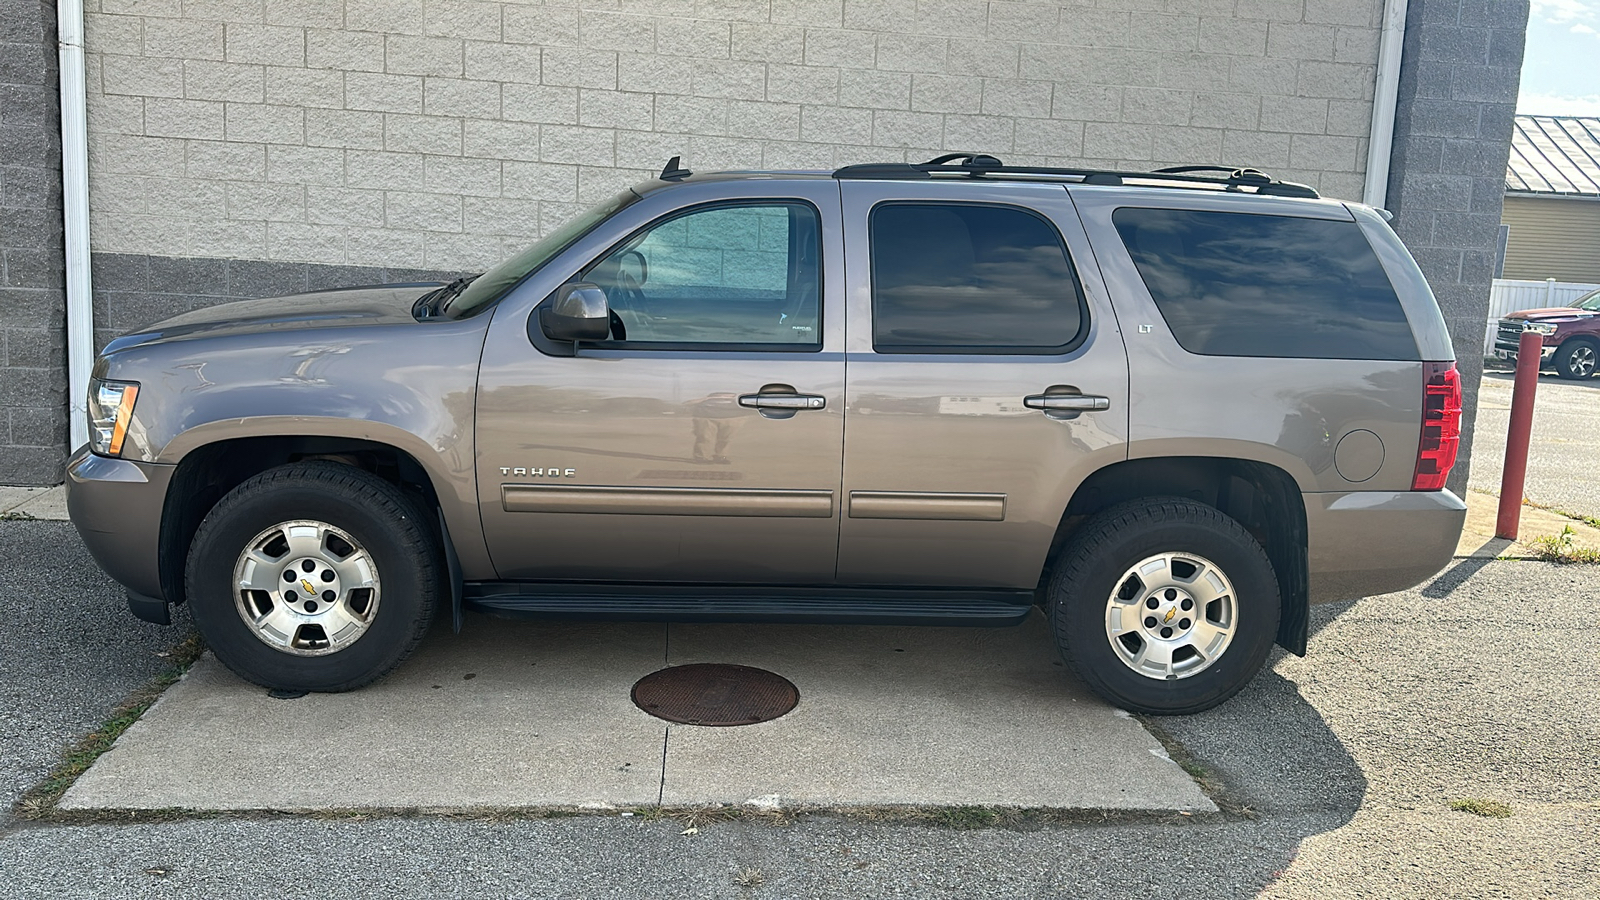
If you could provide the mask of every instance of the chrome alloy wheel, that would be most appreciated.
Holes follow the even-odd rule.
[[[1573,349],[1568,359],[1568,367],[1573,378],[1586,378],[1593,375],[1600,357],[1593,346],[1589,344],[1582,344]]]
[[[373,621],[381,599],[377,568],[366,550],[348,533],[329,524],[312,520],[297,520],[278,524],[261,532],[247,544],[234,569],[235,609],[256,637],[279,651],[302,656],[320,656],[340,651],[362,637]]]
[[[1216,564],[1194,554],[1171,552],[1147,557],[1125,571],[1107,602],[1105,620],[1106,636],[1119,659],[1136,673],[1154,679],[1171,680],[1192,676],[1206,669],[1226,651],[1235,635],[1237,607],[1233,586]]]

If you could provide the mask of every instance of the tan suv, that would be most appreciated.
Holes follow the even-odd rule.
[[[1459,386],[1444,322],[1422,274],[1379,212],[1251,171],[1194,168],[1147,173],[1009,167],[986,155],[952,155],[923,165],[877,164],[823,172],[688,173],[673,160],[659,178],[617,194],[489,272],[449,284],[383,285],[229,304],[173,318],[111,342],[97,363],[89,404],[93,438],[69,463],[69,506],[84,541],[142,618],[165,623],[169,604],[187,602],[209,646],[241,677],[276,688],[329,691],[352,689],[386,674],[414,648],[437,613],[618,619],[1009,625],[1044,607],[1063,655],[1091,687],[1126,709],[1183,714],[1221,703],[1257,674],[1273,643],[1305,653],[1308,604],[1404,589],[1440,570],[1456,545],[1465,505],[1444,487],[1458,444]]]

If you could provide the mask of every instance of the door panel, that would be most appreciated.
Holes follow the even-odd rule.
[[[917,327],[898,331],[874,320],[873,277],[875,262],[886,281],[904,281],[897,267],[872,258],[867,240],[852,240],[847,249],[848,330],[844,489],[847,505],[841,527],[838,578],[843,582],[1031,588],[1036,584],[1067,501],[1088,473],[1126,457],[1128,375],[1121,335],[1069,197],[1060,185],[963,185],[958,194],[938,184],[846,182],[841,186],[845,224],[852,234],[867,234],[871,213],[879,204],[974,203],[1042,212],[1059,236],[1083,285],[1086,331],[1080,341],[1057,353],[1061,330],[1042,326],[1022,335],[1010,322],[1030,301],[1004,293],[1008,281],[991,277],[994,267],[1027,266],[1032,255],[983,246],[988,237],[973,230],[972,249],[943,247],[964,240],[955,219],[938,225],[929,237],[947,270],[929,295],[940,309],[915,319]],[[972,332],[974,348],[959,347],[961,330]],[[1039,270],[1060,281],[1057,261]],[[915,347],[921,335],[946,347]],[[895,336],[875,350],[874,334]],[[903,290],[885,308],[905,305]]]
[[[571,358],[541,354],[525,334],[526,311],[492,323],[481,370],[478,411],[479,491],[489,549],[501,578],[825,584],[833,581],[837,553],[844,397],[841,257],[837,186],[820,182],[760,186],[804,203],[820,236],[808,250],[773,227],[775,216],[731,215],[725,202],[701,220],[682,214],[698,197],[694,185],[650,194],[624,212],[629,221],[610,223],[605,249],[540,286],[545,290],[578,276],[604,286],[632,339],[582,346]],[[775,259],[799,259],[809,252],[811,277],[774,275]],[[651,233],[641,230],[650,223],[671,223]]]

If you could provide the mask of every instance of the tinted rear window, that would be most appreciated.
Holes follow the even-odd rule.
[[[869,219],[875,351],[890,353],[997,353],[1050,354],[1066,352],[1076,343],[1084,322],[1082,293],[1060,235],[1052,224],[1033,212],[1014,207],[931,203],[890,203],[877,206]]]
[[[1416,360],[1419,354],[1400,302],[1376,255],[1355,222],[1205,211],[1122,208],[1112,218],[1141,276],[1172,333],[1185,350],[1201,355],[1342,359]]]

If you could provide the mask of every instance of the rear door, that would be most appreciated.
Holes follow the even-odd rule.
[[[1067,502],[1088,473],[1126,457],[1128,370],[1118,326],[1069,196],[1059,184],[844,181],[841,187],[847,242],[848,325],[844,489],[838,576],[843,583],[1030,588],[1036,585]]]
[[[591,236],[592,254],[544,277],[536,290],[550,293],[564,281],[587,281],[603,287],[618,321],[611,340],[562,347],[543,346],[537,311],[498,310],[486,345],[478,398],[478,481],[485,532],[495,567],[503,579],[827,584],[833,581],[838,532],[843,418],[842,289],[837,186],[821,179],[778,184],[690,184],[653,191]]]

